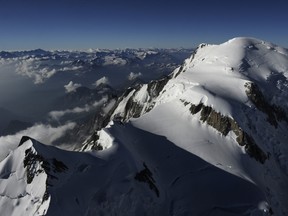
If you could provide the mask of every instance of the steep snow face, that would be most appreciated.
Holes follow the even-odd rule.
[[[1,177],[0,183],[1,193],[0,198],[1,214],[6,215],[44,215],[47,211],[50,202],[50,198],[47,194],[46,189],[46,182],[48,177],[43,168],[43,161],[37,157],[37,150],[34,148],[31,140],[27,140],[27,141],[13,152],[12,152],[0,163]]]
[[[254,82],[266,90],[270,90],[275,85],[270,81],[274,77],[274,83],[279,83],[277,88],[287,95],[288,87],[287,83],[288,69],[288,51],[266,42],[260,41],[256,39],[236,38],[219,45],[200,45],[194,54],[190,59],[186,60],[184,65],[179,72],[177,69],[173,75],[178,79],[172,79],[166,87],[167,90],[171,89],[170,93],[174,92],[174,95],[163,94],[167,99],[160,99],[161,102],[180,97],[196,104],[201,102],[208,106],[212,106],[216,110],[227,115],[231,115],[233,102],[250,105],[245,90],[245,83],[249,81]],[[273,96],[273,91],[267,96]]]
[[[1,215],[25,216],[30,215],[69,215],[73,216],[86,215],[137,215],[142,214],[143,208],[150,215],[166,215],[160,213],[165,210],[162,204],[155,208],[158,201],[155,192],[150,190],[143,179],[147,175],[153,180],[153,176],[147,174],[148,168],[143,171],[144,168],[141,161],[134,160],[133,156],[124,146],[110,140],[114,145],[106,150],[94,153],[90,153],[70,152],[58,149],[54,147],[44,145],[28,137],[23,137],[19,147],[8,155],[4,160],[0,162],[0,203]],[[256,199],[261,202],[261,194],[259,194]],[[154,184],[152,180],[149,184]],[[156,191],[159,190],[154,186]]]
[[[132,155],[135,161],[143,169],[134,177],[144,187],[156,195],[152,200],[152,205],[155,210],[154,212],[150,212],[145,209],[142,210],[143,215],[169,215],[215,215],[219,216],[228,215],[258,215],[267,213],[269,208],[262,193],[255,185],[236,176],[228,173],[206,162],[190,152],[178,147],[164,136],[158,135],[156,130],[152,132],[135,127],[135,121],[131,123],[121,124],[115,124],[109,128],[110,133],[116,137],[118,143],[126,147]],[[190,137],[177,134],[180,139],[186,139]],[[163,116],[156,116],[160,123]],[[172,127],[170,132],[177,127]],[[170,121],[167,127],[171,127]],[[161,111],[166,112],[166,110]]]
[[[108,149],[96,152],[70,152],[44,145],[28,137],[23,138],[18,148],[12,152],[0,164],[1,171],[0,176],[0,202],[1,214],[17,216],[36,215],[69,215],[73,216],[86,215],[116,215],[123,216],[146,215],[156,216],[161,215],[206,215],[210,214],[222,216],[232,214],[241,215],[245,214],[258,215],[264,210],[268,212],[268,206],[262,193],[254,184],[243,180],[209,164],[196,156],[176,146],[165,138],[139,129],[128,123],[125,125],[117,123],[107,129],[118,138],[112,141],[112,146]]]
[[[112,112],[110,118],[113,119],[117,119],[123,121],[129,120],[131,118],[137,118],[141,116],[152,109],[155,104],[155,100],[159,95],[168,81],[170,76],[168,76],[161,79],[155,81],[151,81],[149,84],[140,85],[135,88],[137,89],[129,88],[127,90],[118,101],[115,106],[115,108]]]
[[[126,96],[121,99],[112,117],[121,117],[125,121],[130,119],[132,126],[159,136],[163,136],[179,147],[202,158],[209,163],[246,180],[255,183],[265,194],[268,201],[272,207],[269,211],[279,215],[288,215],[287,203],[288,197],[283,191],[288,191],[288,166],[287,162],[288,150],[287,142],[288,116],[287,96],[288,90],[288,51],[270,43],[251,38],[236,38],[219,45],[201,44],[191,58],[186,60],[183,66],[173,72],[172,78],[167,79],[164,85],[159,88],[156,96],[150,97],[149,87],[143,86],[136,89],[130,89]]]

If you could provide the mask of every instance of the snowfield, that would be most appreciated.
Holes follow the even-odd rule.
[[[128,98],[136,103],[135,107],[142,106],[141,117],[130,120],[132,125],[137,128],[159,136],[163,136],[182,149],[200,157],[211,164],[230,173],[255,184],[266,194],[266,199],[272,206],[274,213],[281,215],[287,214],[288,196],[282,191],[288,191],[287,140],[287,101],[288,51],[270,43],[251,38],[236,38],[219,45],[201,44],[191,58],[186,60],[183,66],[174,71],[173,76],[164,87],[157,98],[153,100],[154,108],[150,111],[143,115],[147,107],[147,86],[143,85],[138,91],[132,92],[120,102],[115,112],[121,115],[126,112]],[[235,120],[241,129],[251,137],[268,158],[263,164],[256,161],[247,150],[245,146],[239,144],[235,131],[231,130],[224,136],[218,129],[204,122],[203,112],[192,113],[191,107],[199,105],[207,107],[211,107],[215,113],[219,113],[224,117],[228,117]],[[266,102],[262,101],[258,104],[250,98],[257,92],[248,93],[254,84],[259,88],[262,94],[255,96],[260,98],[264,95]],[[283,120],[268,113],[274,109],[266,107],[271,100],[271,106],[283,111]],[[277,122],[272,121],[273,118],[277,118]]]
[[[7,153],[7,157],[0,162],[0,208],[4,215],[120,215],[178,216],[191,215],[196,216],[267,215],[288,216],[288,105],[287,101],[288,89],[288,51],[273,44],[252,38],[235,38],[219,45],[201,44],[192,56],[188,59],[168,77],[128,89],[106,112],[105,127],[95,132],[83,145],[82,151],[78,152],[66,151],[44,145],[29,137],[23,138],[18,148]],[[116,59],[109,59],[111,63],[123,64]],[[139,52],[139,56],[146,56]]]

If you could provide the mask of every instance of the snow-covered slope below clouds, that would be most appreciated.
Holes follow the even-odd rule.
[[[146,215],[156,216],[161,215],[206,215],[211,214],[220,216],[234,214],[239,215],[248,214],[255,215],[267,210],[268,206],[262,193],[254,184],[243,180],[209,164],[196,156],[176,146],[165,138],[139,129],[130,124],[123,125],[117,124],[109,128],[109,133],[115,135],[117,139],[106,139],[105,143],[110,141],[110,148],[99,152],[70,152],[44,145],[28,137],[23,137],[19,147],[8,155],[0,164],[1,171],[0,176],[0,202],[1,214],[14,216],[39,215],[89,215],[116,215],[123,216]],[[106,133],[106,138],[110,135]]]
[[[140,215],[144,208],[149,215],[160,215],[154,212],[160,211],[160,207],[156,209],[153,208],[153,202],[156,206],[155,200],[157,196],[147,188],[136,180],[136,176],[143,168],[139,166],[139,171],[134,160],[129,152],[123,146],[116,143],[108,150],[97,153],[90,153],[70,152],[58,149],[54,147],[44,145],[28,137],[23,137],[19,147],[8,155],[4,160],[0,162],[0,203],[1,215],[21,216],[34,215],[69,215],[73,216],[86,215]],[[140,173],[138,178],[142,179]]]
[[[162,80],[155,81],[147,85],[143,85],[127,91],[117,105],[112,116],[118,120],[126,122],[130,119],[132,126],[159,136],[163,136],[179,147],[230,173],[255,184],[262,190],[271,206],[270,213],[273,212],[277,215],[288,215],[288,196],[284,191],[288,191],[288,166],[287,162],[288,150],[287,142],[288,118],[287,100],[288,86],[288,51],[270,43],[252,38],[236,38],[219,45],[201,44],[192,56],[179,68],[174,71],[172,75]]]
[[[31,140],[27,140],[24,144],[11,153],[0,163],[1,177],[0,183],[1,193],[0,203],[1,209],[1,214],[6,215],[44,215],[47,211],[50,202],[50,198],[46,191],[46,183],[48,176],[44,171],[43,167],[44,165],[41,157],[37,155],[36,149],[34,148]]]
[[[149,173],[153,178],[149,179],[144,176],[139,180],[147,190],[149,185],[151,191],[158,195],[153,204],[155,209],[159,209],[158,215],[216,215],[220,216],[229,215],[256,215],[268,211],[269,207],[265,201],[264,194],[252,183],[244,180],[228,173],[206,162],[197,156],[177,146],[165,137],[156,134],[158,131],[149,132],[135,127],[134,122],[125,124],[116,124],[108,129],[110,133],[114,135],[117,142],[122,144],[129,150],[137,164]],[[177,134],[178,139],[185,139],[189,137],[181,136],[181,134]],[[153,116],[160,122],[163,120],[160,116]],[[147,215],[155,215],[148,212]],[[176,128],[172,126],[172,131]],[[142,174],[147,173],[142,171]],[[170,123],[167,127],[171,126]]]

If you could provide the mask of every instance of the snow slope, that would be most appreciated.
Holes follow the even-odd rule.
[[[98,154],[73,152],[64,151],[50,146],[46,146],[28,137],[23,137],[19,147],[0,163],[1,169],[1,175],[0,186],[1,190],[0,203],[1,215],[69,215],[73,216],[84,215],[137,215],[136,211],[141,211],[143,199],[147,199],[142,194],[141,188],[137,189],[137,183],[134,179],[137,169],[133,165],[131,158],[125,149],[120,146],[115,146]],[[134,206],[127,205],[131,202]]]
[[[179,216],[190,215],[200,216],[261,215],[288,215],[288,165],[287,161],[288,153],[287,138],[288,120],[287,88],[288,54],[287,50],[257,39],[249,38],[236,38],[219,45],[201,44],[192,56],[168,77],[128,89],[108,112],[101,125],[107,126],[94,133],[84,144],[82,150],[88,152],[70,152],[47,146],[27,137],[22,139],[20,146],[0,162],[0,209],[7,215],[114,215],[150,215],[175,215]]]
[[[24,138],[20,146],[0,163],[1,169],[1,175],[0,185],[1,191],[0,202],[1,214],[6,215],[89,215],[177,215],[242,215],[246,214],[256,215],[268,207],[263,194],[254,184],[243,180],[211,165],[194,155],[176,146],[164,137],[155,135],[136,128],[129,124],[125,125],[116,124],[111,129],[111,133],[116,134],[118,138],[112,143],[112,147],[106,150],[94,153],[67,152],[50,146],[45,146],[32,139]]]
[[[287,144],[288,114],[287,103],[288,83],[287,79],[288,73],[288,51],[270,43],[251,38],[236,38],[219,45],[201,44],[191,58],[186,60],[183,66],[175,70],[172,76],[156,98],[152,98],[146,85],[132,91],[120,102],[115,110],[114,114],[119,120],[119,114],[126,121],[130,120],[133,127],[161,136],[165,137],[177,146],[200,157],[211,164],[250,182],[252,182],[262,190],[271,206],[271,210],[277,215],[288,215],[288,195],[283,191],[288,191],[288,166],[287,159],[288,151]]]

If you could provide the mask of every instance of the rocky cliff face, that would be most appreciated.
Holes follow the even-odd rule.
[[[94,123],[96,125],[95,132],[93,132],[92,136],[87,139],[84,143],[82,150],[92,149],[97,150],[101,150],[106,149],[98,142],[99,136],[99,131],[107,126],[109,122],[113,120],[122,122],[126,122],[133,118],[138,118],[147,112],[153,109],[156,99],[167,83],[171,77],[170,76],[157,80],[152,81],[147,84],[142,84],[138,85],[133,88],[128,88],[118,99],[108,112],[109,113],[101,115],[96,116]]]
[[[220,113],[215,111],[212,107],[207,107],[201,103],[197,105],[192,104],[190,108],[191,114],[194,115],[200,112],[200,120],[204,123],[206,122],[208,125],[214,128],[218,131],[224,136],[227,136],[229,132],[233,132],[236,136],[237,143],[241,146],[244,146],[247,154],[252,157],[256,160],[262,163],[264,163],[268,157],[269,154],[264,152],[260,149],[251,136],[246,133],[238,124],[235,120],[230,117],[225,116]],[[185,105],[188,105],[190,103],[184,102]]]
[[[123,116],[121,116],[122,121],[127,121],[132,118],[138,118],[142,115],[154,108],[155,102],[155,100],[163,89],[168,81],[169,81],[169,77],[166,77],[159,80],[155,80],[150,82],[150,83],[138,86],[128,100],[123,111],[124,111]],[[117,111],[114,115],[118,115]]]
[[[246,89],[247,87],[246,93],[248,97],[253,103],[257,108],[260,111],[266,114],[267,116],[267,121],[276,128],[278,127],[279,122],[286,121],[284,122],[288,123],[288,115],[283,108],[279,106],[274,104],[270,104],[261,91],[257,85],[256,83],[250,82],[245,85]]]

